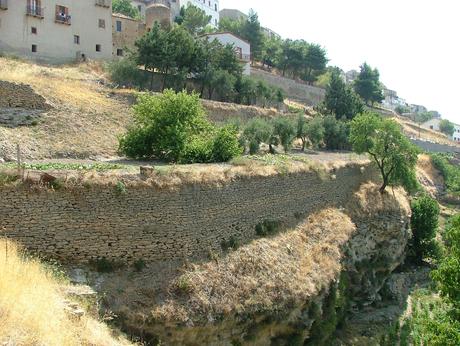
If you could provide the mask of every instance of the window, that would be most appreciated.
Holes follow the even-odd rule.
[[[218,11],[218,8],[216,3],[215,6],[215,11]]]
[[[31,34],[37,34],[37,28],[35,27],[31,27]]]
[[[116,23],[116,30],[117,32],[121,32],[122,30],[122,22],[117,20]]]
[[[99,19],[99,20],[98,24],[99,28],[105,28],[105,20],[103,19]]]
[[[74,44],[80,44],[80,36],[78,35],[74,35]]]
[[[37,52],[37,48],[38,48],[36,44],[32,44],[31,50],[34,54],[35,53]]]
[[[140,14],[142,11],[142,6],[140,5],[138,5],[138,10]]]
[[[67,7],[59,5],[56,5],[55,16],[55,21],[59,23],[70,24],[70,21],[71,17],[69,14],[69,10]]]
[[[96,44],[96,52],[101,52],[101,45],[100,44]]]
[[[117,56],[123,56],[123,49],[117,49]]]
[[[434,130],[433,129],[433,125],[430,125],[430,129]]]

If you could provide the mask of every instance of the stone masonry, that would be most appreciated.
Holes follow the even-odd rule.
[[[18,84],[0,80],[0,108],[18,108],[36,110],[46,110],[50,108],[50,107],[46,102],[45,98],[35,92],[29,85],[23,84]]]
[[[240,178],[220,186],[198,185],[185,185],[176,190],[160,190],[153,187],[128,188],[125,194],[117,193],[114,187],[96,187],[77,190],[31,191],[25,188],[0,187],[0,227],[8,237],[18,241],[34,252],[68,263],[85,263],[90,260],[103,257],[129,263],[139,259],[151,262],[204,258],[211,251],[220,251],[222,241],[227,241],[232,237],[245,244],[256,237],[255,225],[266,220],[275,220],[290,226],[311,212],[327,206],[342,206],[363,182],[374,176],[374,171],[355,165],[339,169],[326,177],[315,172],[276,175],[278,176]]]

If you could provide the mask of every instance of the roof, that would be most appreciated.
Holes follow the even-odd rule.
[[[141,22],[139,19],[135,19],[133,18],[120,13],[112,13],[112,17],[115,17],[123,19],[132,20],[132,21]]]
[[[201,35],[200,37],[216,36],[219,35],[228,34],[250,45],[250,42],[244,39],[239,36],[238,36],[233,33],[228,31],[225,31],[223,32],[209,33]]]

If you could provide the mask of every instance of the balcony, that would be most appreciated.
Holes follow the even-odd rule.
[[[0,0],[0,10],[7,10],[8,8],[8,0]]]
[[[32,6],[27,6],[26,9],[26,15],[29,16],[40,18],[44,18],[44,9],[40,7]]]
[[[58,14],[55,15],[55,22],[60,24],[71,25],[71,16],[69,15],[63,15],[58,13]]]
[[[110,8],[111,2],[111,0],[96,0],[95,3],[96,6],[102,6],[100,7]]]

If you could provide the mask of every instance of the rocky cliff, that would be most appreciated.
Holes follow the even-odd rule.
[[[169,286],[163,289],[148,290],[147,282],[152,279],[146,273],[130,281],[130,294],[121,294],[120,281],[115,285],[108,280],[102,285],[107,294],[106,303],[114,310],[125,330],[151,341],[159,341],[167,345],[179,344],[186,345],[299,345],[305,342],[316,345],[326,343],[337,328],[347,317],[351,311],[380,300],[379,292],[392,271],[402,262],[409,235],[410,206],[402,190],[391,191],[381,196],[374,184],[364,184],[343,208],[327,208],[313,214],[296,228],[267,237],[262,237],[222,256],[211,254],[208,262],[185,266],[179,275],[171,278]]]

